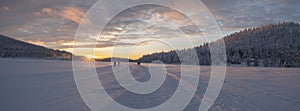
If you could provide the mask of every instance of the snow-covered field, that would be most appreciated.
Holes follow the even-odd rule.
[[[0,110],[3,111],[89,111],[89,109],[80,96],[75,83],[72,70],[72,63],[69,61],[33,60],[9,59],[0,59]],[[227,67],[227,72],[223,88],[217,100],[210,110],[213,111],[294,111],[300,111],[300,68],[278,68],[232,67]],[[159,98],[149,98],[152,99],[158,99],[156,100],[144,100],[147,104],[152,105],[157,101],[165,99],[172,96],[172,92],[177,89],[172,88],[178,81],[180,76],[177,75],[180,70],[179,65],[167,65],[167,69],[168,71],[166,83],[170,82],[166,87],[162,87],[162,92],[155,96],[162,96]],[[185,110],[189,111],[198,110],[203,95],[207,86],[210,75],[210,67],[206,66],[201,66],[201,73],[200,82],[196,94]],[[128,96],[124,96],[127,92],[120,88],[117,83],[109,76],[112,72],[104,73],[101,79],[109,91],[116,92],[113,96],[114,99],[120,102],[124,102],[131,107],[138,107],[140,106],[133,106],[140,103],[129,102],[125,102],[133,99]],[[142,63],[142,66],[138,66],[132,63],[130,65],[131,71],[136,73],[132,74],[137,81],[146,81],[150,78],[147,73],[148,65]],[[105,71],[112,66],[108,63],[96,63],[97,71]],[[88,69],[90,64],[86,63]],[[191,71],[193,68],[191,65]]]

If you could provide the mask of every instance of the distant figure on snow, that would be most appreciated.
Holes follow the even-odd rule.
[[[137,62],[137,65],[140,65],[141,63],[142,62]]]

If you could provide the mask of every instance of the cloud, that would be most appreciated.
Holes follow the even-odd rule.
[[[64,7],[63,9],[59,14],[62,18],[70,20],[78,24],[82,23],[80,22],[87,23],[90,21],[86,19],[82,20],[83,16],[85,15],[85,11],[82,9],[77,7],[67,6],[68,7]]]
[[[66,43],[72,42],[74,39],[74,35],[78,26],[79,18],[83,17],[82,13],[83,13],[97,1],[95,0],[84,0],[86,1],[78,0],[61,1],[53,0],[22,0],[17,2],[12,0],[0,0],[0,33],[17,39],[39,44],[51,48],[56,48],[62,46],[61,41],[63,41]],[[62,15],[68,13],[73,13],[72,16],[76,19],[66,17]]]
[[[221,24],[221,28],[227,31],[227,29],[232,29],[234,30],[228,32],[231,32],[236,31],[245,28],[250,27],[254,27],[266,24],[279,23],[277,22],[289,21],[300,22],[299,15],[300,17],[300,1],[298,0],[246,0],[242,1],[234,0],[203,0],[204,4],[209,8],[212,13],[216,18],[219,24]]]
[[[26,42],[28,42],[29,43],[38,45],[42,46],[45,45],[45,42],[41,41],[36,40],[38,41],[30,40]]]
[[[31,13],[35,16],[42,16],[42,13],[40,12],[33,12]]]
[[[43,13],[45,13],[51,16],[55,15],[55,12],[50,8],[44,8],[40,11]]]
[[[181,31],[183,31],[185,34],[190,35],[202,35],[202,33],[199,29],[198,26],[194,25],[187,25],[189,26],[184,26],[180,27]]]
[[[132,46],[136,44],[124,42],[108,41],[99,41],[96,43],[95,44],[89,43],[84,42],[76,43],[76,46],[75,43],[72,41],[68,42],[66,41],[50,42],[46,43],[41,41],[29,41],[29,42],[37,44],[41,44],[46,46],[50,46],[57,49],[64,49],[73,48],[75,44],[76,49],[77,48],[100,48],[115,47],[119,47]]]
[[[201,35],[201,31],[199,30],[197,26],[193,25],[193,22],[187,17],[183,14],[175,10],[170,8],[157,5],[141,5],[127,9],[120,13],[116,16],[107,24],[100,37],[100,38],[105,39],[120,37],[118,40],[120,41],[124,41],[137,40],[134,42],[140,42],[136,39],[142,40],[149,39],[175,39],[179,37],[183,37],[193,35]]]
[[[6,6],[4,6],[3,9],[5,11],[9,11],[10,9]]]
[[[66,6],[60,9],[50,8],[44,8],[40,10],[42,11],[38,12],[33,12],[33,15],[40,16],[43,14],[45,14],[51,16],[57,16],[62,18],[66,20],[69,20],[78,24],[83,23],[89,23],[89,20],[86,19],[82,20],[83,16],[84,16],[86,11],[78,7],[72,6]]]
[[[11,9],[7,6],[2,6],[2,8],[0,4],[0,14],[5,12],[9,12]]]

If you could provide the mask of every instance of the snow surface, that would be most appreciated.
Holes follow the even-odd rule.
[[[72,65],[70,61],[40,60],[5,59],[0,59],[0,110],[3,111],[89,111],[89,109],[80,96],[75,83],[72,70]],[[210,109],[212,111],[300,111],[300,68],[272,68],[250,67],[236,67],[228,66],[225,81],[221,92],[215,103]],[[162,87],[162,92],[153,96],[159,96],[159,98],[147,98],[152,100],[137,100],[136,103],[131,101],[135,98],[131,98],[128,96],[122,96],[126,91],[118,85],[116,81],[108,76],[106,76],[113,73],[110,72],[103,74],[102,82],[108,87],[108,90],[114,92],[113,99],[123,102],[132,107],[141,108],[146,106],[137,106],[138,102],[142,101],[147,102],[148,105],[155,105],[157,101],[166,100],[172,95],[172,92],[177,88],[173,88],[180,78],[180,69],[179,65],[166,65],[168,72],[166,82],[170,82],[166,87]],[[185,110],[190,111],[195,111],[199,109],[199,105],[206,89],[210,74],[210,66],[201,66],[201,75],[199,85],[196,94]],[[132,74],[137,81],[146,81],[150,79],[149,75],[147,74],[148,64],[143,64],[140,66],[133,64],[130,64],[131,71],[136,73]],[[111,68],[111,63],[100,62],[96,63],[97,71],[102,71]],[[92,64],[86,63],[87,69]],[[191,66],[190,69],[192,71],[195,66]],[[185,81],[188,86],[189,81]],[[119,66],[123,66],[122,62]]]

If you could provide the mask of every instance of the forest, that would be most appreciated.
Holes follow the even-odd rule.
[[[248,66],[276,67],[300,67],[300,27],[299,23],[289,22],[282,22],[282,23],[266,25],[252,28],[248,28],[224,37],[223,39],[225,43],[226,47],[227,63],[228,65],[235,64],[245,64]],[[150,63],[156,60],[159,60],[167,64],[180,64],[180,60],[177,53],[188,53],[191,49],[186,49],[182,50],[174,50],[166,52],[162,52],[145,55],[137,60],[143,62]],[[210,43],[205,43],[202,45],[194,47],[197,53],[200,66],[201,65],[211,65],[211,59],[209,47],[211,44],[220,42],[222,40],[217,40]]]
[[[73,54],[65,51],[56,50],[48,48],[41,46],[36,45],[25,42],[11,38],[8,37],[3,35],[0,35],[0,57],[5,58],[35,58],[52,59],[67,60],[71,60]]]

